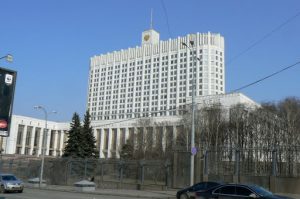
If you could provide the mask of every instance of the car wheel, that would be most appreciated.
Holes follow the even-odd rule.
[[[19,190],[18,193],[22,193],[23,192],[23,188],[22,190]]]
[[[180,199],[189,199],[188,195],[184,193],[180,195]]]

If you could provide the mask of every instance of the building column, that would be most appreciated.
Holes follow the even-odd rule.
[[[39,143],[37,147],[38,147],[37,156],[40,156],[42,153],[42,149],[44,134],[44,129],[42,128],[40,128],[40,135],[38,139],[39,139]]]
[[[93,128],[92,129],[92,134],[94,138],[95,142],[95,144],[94,145],[96,150],[98,150],[99,142],[99,135],[97,131],[97,129]]]
[[[127,127],[123,129],[125,129],[125,133],[124,131],[125,135],[125,143],[123,144],[127,144],[127,140],[129,139],[129,128]]]
[[[99,129],[94,129],[92,130],[93,134],[93,135],[95,139],[95,146],[96,150],[99,150],[100,139],[99,141],[100,137],[98,130]]]
[[[107,130],[108,134],[107,137],[108,135],[108,145],[107,154],[107,158],[111,158],[112,156],[111,150],[112,148],[112,136],[113,134],[112,133],[113,129],[112,128],[108,128]]]
[[[25,154],[25,147],[26,143],[27,129],[27,125],[24,125],[23,131],[22,134],[21,149],[21,154]]]
[[[36,134],[35,130],[36,132],[36,127],[33,127],[32,130],[32,135],[30,139],[30,146],[29,155],[32,155],[34,146],[35,132]]]
[[[3,149],[3,152],[1,153],[6,154],[7,154],[6,147],[7,137],[1,137],[2,141],[2,145],[0,149]]]
[[[64,138],[65,134],[63,130],[61,130],[60,133],[61,133],[60,138],[60,146],[58,146],[59,148],[60,154],[63,154],[64,148],[63,149],[64,142]]]
[[[153,128],[152,134],[153,132],[153,146],[151,147],[155,148],[157,144],[157,128],[155,125]]]
[[[135,127],[131,129],[133,129],[133,148],[136,149],[137,149],[138,145],[138,129],[139,128]]]
[[[116,145],[116,150],[115,148],[116,152],[116,158],[120,158],[120,152],[121,148],[120,144],[121,134],[121,129],[119,128],[117,128],[117,132]]]
[[[166,130],[166,126],[161,127],[162,129],[162,147],[164,152],[166,149],[166,142],[167,140],[166,139],[167,135],[165,134],[167,134]]]
[[[154,146],[153,148],[154,144],[153,145],[154,141],[154,127],[148,126],[147,128],[146,126],[145,139],[146,150],[153,150]]]
[[[99,158],[104,158],[105,156],[103,152],[104,148],[105,135],[103,134],[105,133],[103,128],[101,129],[97,129],[97,131],[99,135],[100,142],[99,147]]]
[[[148,148],[146,147],[150,146],[146,143],[148,143],[148,140],[150,132],[148,125],[147,127],[144,127],[143,130],[143,142],[144,148],[143,146],[144,150],[144,154],[145,152]]]
[[[57,144],[58,132],[56,129],[54,132],[54,141],[53,146],[54,144],[53,151],[53,156],[56,156],[58,154],[56,152],[57,148]]]
[[[155,147],[156,138],[155,133],[155,126],[151,127],[152,131],[151,129],[152,136],[151,134],[152,142],[152,149],[156,148]]]
[[[146,145],[147,141],[147,133],[148,135],[147,127],[143,127],[142,132],[142,144],[145,145]]]
[[[177,125],[173,126],[173,137],[172,142],[173,140],[172,144],[172,148],[174,148],[176,146],[177,134],[177,126],[175,126]]]
[[[51,131],[52,130],[48,129],[46,131],[46,150],[45,155],[47,155],[48,157],[49,153],[50,145]]]
[[[98,134],[97,136],[97,131],[98,130],[94,129],[92,131],[94,137],[94,139],[95,137],[97,142]]]

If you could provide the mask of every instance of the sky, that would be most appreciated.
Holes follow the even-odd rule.
[[[0,57],[9,53],[15,57],[13,63],[8,63],[4,59],[0,60],[0,66],[14,70],[18,72],[13,114],[39,118],[44,118],[43,112],[32,108],[37,105],[45,107],[48,112],[55,110],[57,114],[48,116],[50,121],[69,122],[76,111],[82,118],[86,109],[89,63],[90,57],[131,47],[140,46],[142,32],[150,28],[150,13],[153,8],[153,28],[160,33],[161,40],[166,40],[191,33],[206,32],[220,33],[225,39],[226,93],[234,90],[300,61],[300,0],[294,0],[191,0],[75,0],[28,0],[24,1],[16,0],[1,0],[0,13]],[[240,91],[247,96],[257,102],[278,102],[288,97],[300,97],[300,64],[299,64],[271,78]]]

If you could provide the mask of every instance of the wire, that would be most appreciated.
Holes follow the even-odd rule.
[[[239,88],[235,89],[230,92],[226,94],[223,95],[226,95],[231,94],[249,87],[254,85],[265,80],[274,76],[297,65],[300,64],[300,61],[299,61],[295,63],[286,67],[278,71],[264,77],[260,79],[246,85]],[[138,116],[140,117],[130,118],[128,119],[115,122],[113,122],[101,125],[95,126],[93,127],[100,127],[124,122],[138,119],[143,118],[150,118],[147,116],[142,117]],[[151,113],[158,113],[170,111],[175,111],[180,109],[178,107],[174,107],[176,108],[163,110],[152,112],[148,112]],[[137,113],[139,114],[142,112],[134,112],[128,114],[133,114]],[[193,103],[188,103],[190,104],[184,104],[186,107],[186,105],[190,105]],[[203,104],[201,103],[195,103],[198,104]]]
[[[297,65],[300,64],[300,61],[297,62],[282,69],[278,71],[264,77],[260,79],[246,85],[236,89],[226,94],[223,95],[226,95],[231,94],[249,87],[254,85],[265,80],[274,76]],[[124,120],[120,120],[120,121],[108,123],[101,125],[93,126],[96,127],[100,127],[114,124],[119,123],[120,123],[133,120],[144,118],[150,118],[147,116],[143,116],[145,117],[138,116],[140,117],[131,118]],[[163,110],[151,112],[148,112],[152,114],[170,111],[174,111],[179,110],[179,107],[174,107],[176,108]],[[133,114],[137,113],[139,114],[142,112],[134,112],[128,114]],[[191,103],[187,104],[184,104],[185,106],[193,104]],[[201,102],[199,103],[195,103],[198,104],[202,104]],[[126,116],[126,113],[125,114]]]
[[[269,37],[274,33],[279,30],[286,25],[292,21],[300,15],[300,11],[294,15],[293,16],[289,18],[281,24],[273,29],[273,30],[264,35],[264,36],[253,43],[247,48],[232,58],[227,62],[225,63],[227,64],[231,63],[250,50],[263,41]]]
[[[299,61],[295,63],[286,67],[285,67],[282,69],[269,75],[262,78],[246,85],[245,85],[230,92],[228,93],[233,93],[249,87],[263,81],[276,75],[295,66],[299,64],[300,64],[300,61]]]
[[[222,95],[227,95],[229,94],[236,93],[236,92],[244,89],[254,85],[265,80],[274,76],[297,65],[300,63],[300,61],[297,62],[282,69],[278,71],[264,77],[260,79],[246,85],[239,88],[235,89],[232,91],[228,93]],[[101,127],[109,125],[111,125],[115,124],[129,121],[134,120],[140,119],[143,118],[148,118],[150,117],[146,116],[141,117],[140,114],[142,112],[135,112],[131,113],[127,113],[130,114],[139,114],[139,117],[131,118],[130,118],[123,120],[112,122],[100,125],[92,126],[95,127]],[[175,107],[175,108],[163,110],[151,112],[148,113],[152,114],[170,111],[174,111],[179,110],[179,107]],[[182,104],[186,106],[188,105],[191,105],[193,103],[188,103],[190,104]],[[195,103],[198,104],[202,104],[201,102],[199,103]],[[126,113],[125,114],[126,116]]]

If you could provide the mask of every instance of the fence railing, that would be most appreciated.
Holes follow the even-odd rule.
[[[190,153],[181,151],[173,151],[172,156],[167,160],[131,160],[109,159],[82,159],[60,158],[45,158],[44,173],[44,178],[48,184],[59,185],[72,185],[76,182],[86,179],[94,179],[97,187],[108,188],[125,188],[138,189],[144,186],[160,189],[168,187],[173,188],[183,187],[189,185],[190,169]],[[299,148],[280,148],[274,149],[256,148],[248,149],[218,148],[218,150],[206,150],[198,151],[195,158],[195,177],[196,181],[203,180],[203,176],[207,175],[219,177],[222,176],[257,176],[266,177],[270,176],[285,177],[300,177],[300,152]],[[0,163],[0,172],[5,173],[13,173],[26,182],[29,179],[39,177],[39,173],[41,164],[41,160],[35,157],[9,156],[2,156]]]
[[[128,161],[113,159],[87,159],[45,158],[44,171],[44,175],[43,179],[45,179],[47,184],[60,185],[72,185],[76,182],[80,181],[84,179],[89,180],[93,179],[97,186],[97,187],[110,188],[124,188],[141,189],[142,186],[151,186],[157,189],[163,189],[166,187],[171,187],[172,166],[171,161],[163,161],[159,160],[155,161],[135,160],[128,160]],[[2,158],[0,169],[2,173],[13,173],[26,182],[29,179],[39,177],[41,161],[40,159],[17,158]]]
[[[266,176],[273,176],[296,177],[300,177],[300,150],[295,150],[287,148],[281,149],[268,149],[264,148],[242,149],[227,149],[211,150],[205,150],[203,153],[204,159],[204,174],[216,174],[239,175]]]

